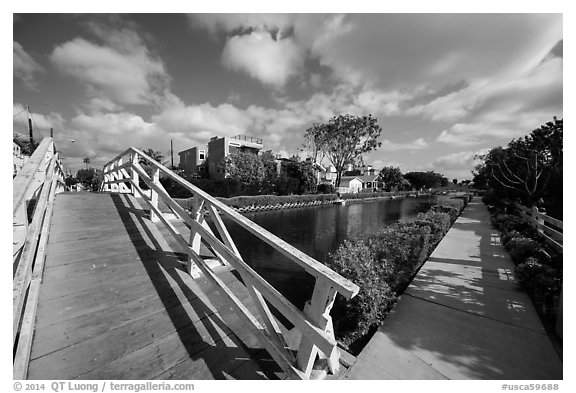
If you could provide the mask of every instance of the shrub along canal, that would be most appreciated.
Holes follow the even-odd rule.
[[[418,213],[428,211],[436,197],[426,196],[415,198],[386,199],[352,204],[343,206],[331,205],[267,211],[243,214],[248,218],[297,248],[323,263],[328,259],[330,253],[334,253],[345,240],[356,234],[371,234],[386,225],[415,218]],[[234,223],[224,219],[226,225],[244,260],[288,299],[301,309],[311,296],[314,284],[313,278],[296,264]]]

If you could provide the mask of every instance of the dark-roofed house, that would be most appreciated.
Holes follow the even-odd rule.
[[[370,175],[357,176],[362,182],[362,190],[371,191],[381,190],[384,186],[383,182],[378,181],[379,175],[375,174]]]
[[[337,191],[340,193],[357,193],[361,191],[363,187],[363,184],[360,178],[356,176],[341,176],[340,184]]]

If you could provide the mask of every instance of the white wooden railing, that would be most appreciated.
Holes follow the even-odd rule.
[[[45,251],[55,195],[65,190],[64,173],[52,138],[47,137],[42,141],[26,164],[22,168],[13,180],[13,344],[14,348],[13,369],[13,379],[25,379],[32,341],[34,323],[40,286],[44,264]],[[29,217],[29,211],[32,207],[31,203],[35,205]]]
[[[520,215],[526,219],[539,233],[546,243],[555,248],[557,252],[563,253],[563,221],[554,218],[540,212],[536,206],[528,208],[517,203],[515,203],[515,207],[519,210]],[[559,300],[557,321],[556,322],[556,332],[560,338],[563,338],[563,283],[562,285]]]
[[[540,234],[546,243],[553,247],[558,251],[562,252],[563,246],[563,221],[554,218],[540,212],[536,206],[529,208],[516,203],[515,206],[519,211],[521,216],[527,220]]]
[[[104,175],[101,192],[130,193],[141,197],[150,209],[152,221],[162,222],[177,242],[182,252],[188,255],[187,269],[190,274],[197,277],[201,272],[218,287],[221,294],[229,300],[234,309],[248,324],[272,357],[291,379],[309,379],[315,362],[318,358],[325,359],[330,373],[336,373],[339,367],[340,352],[335,339],[330,312],[337,292],[349,299],[357,294],[359,287],[319,262],[287,243],[155,161],[138,149],[131,147],[106,164],[103,171]],[[264,242],[277,250],[311,274],[316,280],[312,296],[302,311],[297,308],[249,266],[243,259],[221,218],[221,213]],[[237,270],[250,293],[259,313],[260,321],[215,274],[199,255],[201,241],[206,242],[214,251],[221,263],[229,264]],[[160,171],[193,193],[193,210],[191,215],[170,197],[159,181]],[[301,332],[301,340],[296,355],[288,346],[266,301],[274,307]],[[190,238],[184,238],[158,207],[159,197],[171,209],[176,216],[190,227]],[[210,215],[222,241],[217,238],[206,221],[205,216],[206,211]],[[140,186],[140,180],[151,189],[151,193],[145,193]],[[141,161],[152,171],[150,177],[142,166]]]

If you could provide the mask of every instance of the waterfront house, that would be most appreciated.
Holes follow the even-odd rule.
[[[379,181],[379,175],[373,174],[369,175],[357,176],[362,182],[362,191],[374,191],[381,190],[383,187],[383,183]]]
[[[207,149],[203,147],[193,147],[178,153],[180,157],[179,168],[184,170],[185,172],[199,174],[204,172],[208,173],[210,178],[217,179],[222,179],[227,175],[223,172],[222,165],[225,159],[228,155],[237,151],[250,153],[258,155],[263,148],[262,139],[244,135],[238,135],[233,137],[220,137],[216,136],[212,137],[208,143]]]
[[[215,179],[226,177],[222,165],[225,159],[228,155],[237,151],[251,153],[257,155],[263,148],[262,139],[243,135],[238,135],[232,138],[224,137],[212,137],[208,144],[208,156],[207,160],[208,164],[208,171],[210,178]]]
[[[342,176],[340,180],[340,184],[337,190],[340,193],[356,193],[360,192],[363,188],[363,182],[359,177],[355,176]]]
[[[187,173],[194,174],[200,174],[206,171],[206,148],[192,147],[192,148],[182,151],[178,153],[180,158],[179,168],[183,170]]]

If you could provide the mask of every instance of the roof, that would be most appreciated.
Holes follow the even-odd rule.
[[[342,176],[340,182],[340,187],[345,187],[349,186],[350,182],[355,179],[361,182],[363,181],[357,176]]]
[[[20,147],[24,147],[24,142],[22,141],[17,137],[13,137],[13,142],[20,146]]]
[[[380,176],[378,175],[366,175],[362,176],[356,176],[363,182],[373,182],[378,180],[376,179]]]

